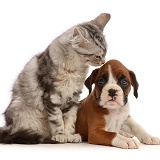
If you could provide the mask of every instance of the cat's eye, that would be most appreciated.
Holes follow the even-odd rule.
[[[130,84],[129,83],[126,79],[122,79],[120,82],[120,84],[122,87],[126,87]]]
[[[101,77],[98,81],[98,85],[103,86],[106,82],[106,80],[102,78]]]
[[[101,56],[95,56],[96,59],[101,59]]]

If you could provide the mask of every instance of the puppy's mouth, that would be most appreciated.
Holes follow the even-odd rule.
[[[124,105],[118,100],[118,97],[114,96],[116,97],[106,97],[106,99],[105,100],[101,100],[100,105],[103,107],[101,108],[115,109],[120,107]]]
[[[106,101],[106,105],[108,102],[108,104],[113,105],[119,105],[119,103],[116,99],[116,97],[114,98],[110,98]]]
[[[108,102],[111,102],[116,101],[117,98],[115,97],[111,98],[109,98]]]

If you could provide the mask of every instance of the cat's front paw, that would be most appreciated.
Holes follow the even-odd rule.
[[[68,135],[67,136],[67,142],[74,143],[78,143],[82,142],[82,138],[81,138],[80,134],[72,134],[74,135],[70,134]]]
[[[152,136],[148,134],[147,134],[145,135],[144,135],[138,139],[142,142],[142,143],[150,145],[160,145],[160,139],[156,137]]]
[[[66,143],[67,141],[67,136],[64,134],[58,134],[54,136],[52,136],[52,140],[60,143]]]

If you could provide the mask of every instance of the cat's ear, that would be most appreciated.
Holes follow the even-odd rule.
[[[93,20],[92,19],[92,23],[93,23],[99,27],[99,29],[103,31],[104,28],[110,19],[111,15],[110,17],[110,14],[106,13],[101,13],[100,15]]]
[[[73,30],[73,31],[72,35],[75,41],[73,41],[79,43],[79,44],[83,42],[87,43],[89,41],[85,38],[84,37],[77,27],[76,26]],[[81,46],[82,46],[82,45],[81,44]]]
[[[74,28],[73,33],[73,37],[75,37],[80,34],[77,28]]]
[[[82,36],[83,38],[83,36],[77,27],[76,26],[73,30],[73,35],[71,36],[75,37],[78,36]]]
[[[94,69],[96,70],[93,70],[91,74],[85,81],[85,85],[88,89],[89,91],[89,95],[91,93],[92,89],[92,84],[95,83],[95,80],[99,69]]]

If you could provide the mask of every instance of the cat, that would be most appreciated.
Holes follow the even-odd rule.
[[[95,66],[99,66],[105,63],[105,57],[107,50],[107,46],[105,38],[102,31],[110,19],[110,14],[102,13],[93,20],[76,25],[72,27],[53,40],[44,52],[35,55],[26,65],[18,77],[13,86],[11,102],[4,113],[6,125],[0,128],[0,143],[12,144],[10,143],[25,144],[52,143],[81,142],[81,137],[79,134],[75,134],[75,123],[77,114],[78,104],[84,81],[85,80],[89,65]]]

